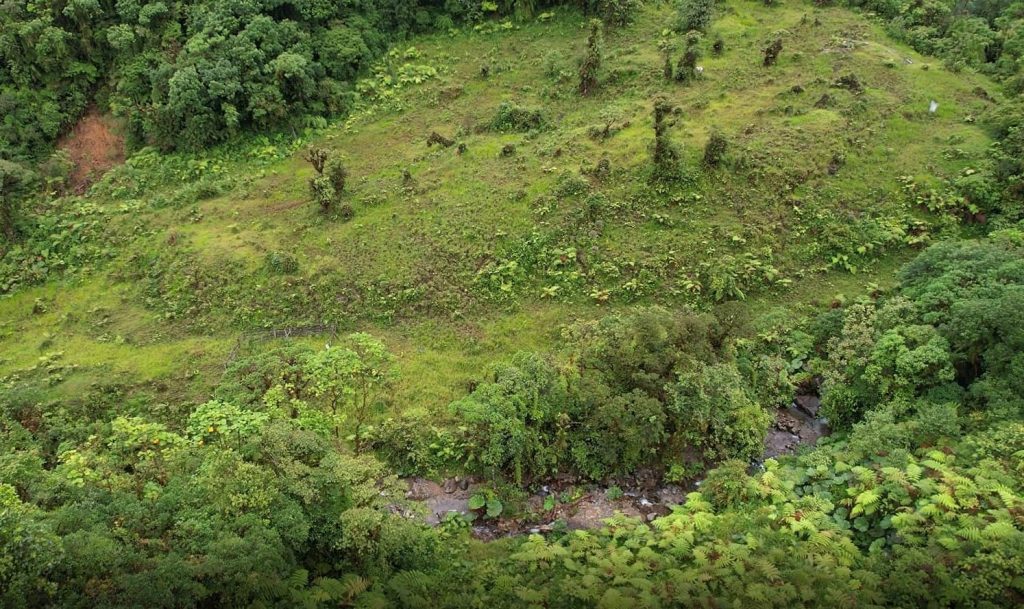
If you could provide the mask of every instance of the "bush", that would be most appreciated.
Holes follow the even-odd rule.
[[[734,364],[729,362],[710,365],[699,365],[694,371],[681,375],[679,382],[669,386],[672,397],[670,410],[676,431],[687,444],[697,449],[707,461],[734,458],[749,460],[760,456],[763,450],[764,440],[771,418],[767,411],[754,401],[752,393]]]
[[[492,381],[480,385],[468,396],[451,404],[450,410],[467,428],[468,441],[478,448],[472,457],[485,471],[495,477],[507,476],[519,483],[554,473],[564,455],[556,433],[560,420],[558,415],[566,409],[567,403],[564,382],[547,362],[535,354],[517,354],[508,364],[498,365],[491,374]]]
[[[686,36],[684,53],[680,58],[674,76],[676,81],[685,83],[688,82],[697,76],[697,62],[700,56],[700,34],[696,31],[689,31]]]
[[[324,168],[324,175],[330,182],[336,194],[340,195],[345,189],[348,173],[342,161],[335,156],[330,158],[327,162]]]
[[[332,209],[337,198],[337,192],[334,188],[329,178],[323,175],[317,175],[310,179],[309,185],[313,200],[319,207],[322,212],[327,213]]]
[[[653,110],[654,142],[652,148],[652,158],[655,174],[660,177],[667,178],[676,176],[678,172],[678,166],[679,152],[667,133],[669,127],[667,117],[672,111],[672,107],[664,98],[659,98],[654,101]]]
[[[543,112],[539,109],[522,107],[504,100],[499,106],[489,125],[490,130],[501,132],[526,132],[543,129],[545,123]]]
[[[266,254],[264,260],[264,265],[271,274],[280,275],[289,275],[297,273],[299,269],[298,262],[295,257],[285,253],[276,251],[271,251]]]
[[[722,133],[717,130],[712,130],[704,149],[703,161],[706,166],[711,167],[716,167],[720,164],[724,157],[728,147],[728,142]]]
[[[755,494],[751,478],[747,473],[748,466],[746,462],[738,459],[730,459],[720,464],[709,472],[701,484],[700,491],[716,509],[723,510],[734,507],[753,498]]]
[[[775,38],[763,51],[763,66],[768,67],[773,66],[777,61],[783,47],[781,38]]]

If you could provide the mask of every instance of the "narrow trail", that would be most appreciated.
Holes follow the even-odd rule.
[[[601,528],[605,520],[617,514],[652,521],[671,512],[672,506],[684,504],[687,494],[699,488],[701,480],[694,480],[685,485],[665,484],[655,472],[641,471],[634,475],[617,479],[604,484],[581,484],[575,478],[564,476],[553,479],[526,500],[525,515],[515,517],[490,519],[474,518],[472,526],[473,537],[484,540],[492,540],[504,537],[536,533],[544,534],[557,530],[580,530]],[[815,444],[820,438],[829,434],[828,423],[817,415],[821,400],[812,395],[799,395],[791,405],[776,412],[775,422],[768,432],[762,457],[752,464],[752,468],[759,468],[764,460],[791,453],[803,446]],[[471,518],[470,500],[475,493],[486,487],[486,481],[470,478],[450,478],[439,483],[423,478],[408,478],[408,499],[424,503],[427,513],[425,521],[434,527],[453,514]]]

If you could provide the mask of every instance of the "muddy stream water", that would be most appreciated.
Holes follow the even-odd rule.
[[[475,518],[471,528],[474,537],[487,540],[516,535],[551,532],[557,528],[572,530],[601,528],[603,521],[617,513],[650,521],[671,512],[671,506],[685,503],[687,493],[699,488],[701,480],[694,480],[685,485],[664,484],[654,472],[639,472],[635,475],[610,481],[605,485],[594,484],[580,485],[577,480],[567,477],[554,478],[527,499],[526,515],[489,519]],[[756,468],[767,459],[791,453],[805,445],[812,445],[829,432],[826,421],[818,416],[820,401],[816,396],[799,395],[791,405],[776,412],[775,420],[768,432],[762,457],[751,465]],[[453,478],[438,482],[415,477],[406,479],[409,488],[406,498],[424,503],[427,513],[425,521],[435,526],[452,513],[468,517],[473,513],[469,506],[471,497],[485,485],[483,480],[468,478]],[[544,510],[545,503],[551,496],[569,501],[554,500],[552,509]],[[622,492],[609,492],[613,487]]]

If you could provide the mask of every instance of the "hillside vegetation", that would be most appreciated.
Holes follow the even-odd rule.
[[[1024,602],[1024,389],[1021,385],[1023,107],[1020,62],[1024,12],[1017,3],[836,6],[795,1],[361,2],[71,2],[0,6],[0,229],[0,605],[15,607],[750,607],[1011,607]],[[471,478],[481,484],[469,503],[477,522],[561,514],[595,487],[620,496],[619,481],[647,476],[691,490],[684,504],[653,521],[615,517],[598,531],[565,530],[483,544],[459,514],[428,528],[400,476]],[[796,394],[817,395],[834,435],[793,455],[763,460],[766,432]]]

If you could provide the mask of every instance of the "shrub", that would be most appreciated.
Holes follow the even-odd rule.
[[[770,67],[776,63],[783,47],[781,38],[775,38],[763,51],[764,58],[763,59],[763,65],[766,67]]]
[[[692,372],[680,376],[679,382],[671,386],[672,399],[670,410],[678,435],[689,445],[699,450],[706,460],[711,461],[732,458],[750,460],[762,454],[765,434],[771,421],[770,415],[756,402],[735,365],[730,362],[710,365],[700,365]]]
[[[544,128],[545,120],[542,110],[535,108],[526,108],[504,100],[499,106],[489,126],[490,130],[501,132],[527,132]]]
[[[696,75],[697,62],[700,56],[700,51],[699,47],[700,39],[700,34],[696,31],[691,31],[686,34],[684,54],[680,57],[674,77],[676,81],[686,83],[693,79]]]
[[[559,175],[552,193],[555,197],[562,198],[568,198],[586,193],[590,188],[589,182],[577,173],[566,171]]]
[[[283,252],[273,251],[266,253],[264,263],[269,272],[273,274],[284,275],[289,275],[298,272],[298,263],[295,257]]]
[[[674,143],[669,139],[667,117],[672,111],[672,106],[663,98],[657,98],[653,105],[653,121],[655,136],[652,151],[652,159],[656,174],[663,177],[670,177],[676,174],[679,155]]]
[[[518,483],[555,472],[563,455],[557,434],[553,433],[558,427],[558,413],[565,409],[566,397],[564,384],[550,365],[537,355],[522,353],[515,356],[510,363],[496,366],[491,374],[492,381],[480,385],[468,396],[451,404],[450,409],[466,428],[468,440],[478,449],[472,457],[477,464],[495,477],[507,476]]]
[[[337,197],[337,193],[332,184],[329,178],[323,175],[317,175],[310,179],[309,185],[313,200],[325,214],[329,212],[333,206]]]
[[[324,174],[330,182],[337,196],[340,196],[345,189],[348,172],[340,158],[333,157],[328,160],[324,169]]]
[[[664,62],[662,71],[663,77],[666,81],[671,81],[674,77],[674,71],[672,61],[672,47],[666,44],[662,50]]]
[[[713,129],[705,146],[703,160],[704,164],[710,167],[716,167],[720,164],[724,157],[728,147],[728,142],[722,133],[716,129]]]
[[[730,459],[720,464],[714,469],[709,472],[701,484],[700,491],[716,509],[723,510],[733,507],[754,497],[755,491],[752,478],[747,473],[748,466],[746,462],[738,459]]]

